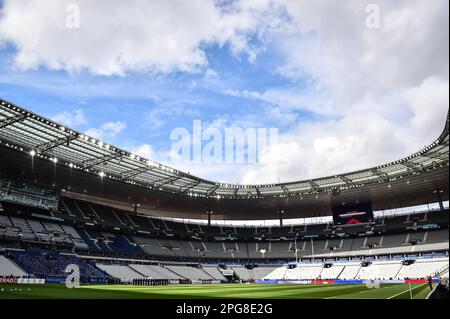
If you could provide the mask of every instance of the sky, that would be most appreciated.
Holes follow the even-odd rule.
[[[444,0],[346,0],[215,0],[151,0],[112,1],[108,0],[0,0],[0,97],[8,100],[77,130],[145,157],[214,181],[243,184],[257,184],[293,181],[338,174],[381,164],[409,155],[434,141],[442,131],[449,106],[449,2]],[[223,164],[173,160],[171,132],[178,127],[191,131],[194,120],[201,120],[205,128],[278,128],[278,141],[262,153],[257,163]]]

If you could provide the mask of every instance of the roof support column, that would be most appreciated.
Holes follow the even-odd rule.
[[[278,210],[277,213],[279,215],[280,227],[283,227],[283,218],[284,210]]]
[[[208,226],[211,226],[212,216],[214,213],[212,210],[208,210],[207,214],[208,216]]]
[[[436,190],[433,192],[436,196],[437,200],[439,204],[440,210],[442,213],[444,210],[443,202],[442,199],[442,195],[444,191],[442,189],[440,190]]]

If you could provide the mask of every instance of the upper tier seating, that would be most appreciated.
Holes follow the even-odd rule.
[[[103,232],[93,229],[76,229],[70,226],[0,215],[0,238],[20,239],[30,241],[72,244],[79,249],[89,249],[94,251],[135,255],[147,254],[153,256],[193,258],[207,258],[219,260],[232,259],[288,259],[295,260],[295,247],[297,247],[299,258],[307,258],[313,255],[313,245],[315,257],[335,257],[353,255],[382,254],[411,252],[412,253],[429,250],[448,250],[448,230],[443,229],[425,232],[414,232],[396,235],[326,240],[315,240],[312,244],[310,240],[299,240],[296,246],[293,241],[244,243],[240,242],[215,242],[191,240],[186,241],[137,237],[107,232]],[[413,237],[416,242],[412,244]]]
[[[314,256],[318,258],[332,258],[354,256],[398,254],[449,250],[448,230],[448,212],[434,212],[380,219],[370,229],[376,228],[375,234],[368,236],[321,238],[299,238],[295,243],[292,238],[298,235],[314,233],[318,235],[325,233],[329,235],[338,232],[346,232],[353,227],[341,227],[333,228],[330,224],[277,227],[225,227],[185,224],[140,216],[92,203],[66,198],[62,198],[61,204],[64,208],[67,220],[47,218],[37,218],[24,215],[28,208],[23,208],[19,205],[1,204],[5,211],[0,213],[0,239],[44,243],[53,243],[73,246],[80,250],[88,250],[98,253],[113,255],[149,255],[156,258],[161,257],[180,260],[187,258],[198,261],[201,257],[213,260],[236,260],[243,261],[254,260],[310,258]],[[262,240],[212,241],[218,238],[239,237],[240,232],[245,237],[253,236]],[[437,230],[415,229],[419,223],[439,224],[443,227]],[[262,237],[283,236],[283,231],[290,240],[274,241],[264,241]],[[388,223],[397,227],[402,227],[401,232],[388,233]],[[142,235],[126,235],[127,227],[141,231]],[[108,224],[118,225],[118,227],[105,229]],[[74,219],[82,224],[74,227]]]
[[[342,233],[358,235],[368,232],[402,231],[427,225],[436,224],[443,225],[447,227],[449,223],[448,210],[443,213],[435,211],[427,213],[420,213],[412,216],[407,215],[384,218],[376,220],[374,225],[334,226],[330,224],[316,224],[279,227],[250,227],[216,226],[196,225],[186,224],[138,215],[132,213],[128,211],[122,211],[105,206],[65,197],[61,199],[61,208],[66,213],[84,220],[89,219],[93,224],[106,225],[113,227],[129,227],[155,235],[164,235],[172,238],[181,237],[190,239],[199,237],[206,241],[218,238],[232,238],[244,240],[261,239],[288,238],[293,239],[296,235],[301,237],[320,236],[329,236]],[[341,246],[340,240],[335,240],[323,249],[333,248],[344,250],[348,248]],[[251,247],[249,252],[254,252]],[[424,240],[423,236],[418,239]]]

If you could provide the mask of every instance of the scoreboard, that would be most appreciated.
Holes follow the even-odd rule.
[[[362,224],[366,223],[373,222],[374,218],[372,206],[371,202],[366,202],[362,203],[351,204],[339,205],[335,205],[332,207],[334,224],[337,225],[353,225]]]

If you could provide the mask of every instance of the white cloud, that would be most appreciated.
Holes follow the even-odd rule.
[[[438,78],[433,77],[425,80],[421,85],[405,89],[404,94],[409,104],[414,115],[411,120],[411,124],[413,131],[418,132],[423,136],[425,140],[430,141],[434,138],[436,138],[436,134],[442,127],[444,116],[449,108],[449,82]],[[419,141],[413,141],[417,143]]]
[[[68,111],[64,111],[53,116],[52,119],[53,120],[58,123],[65,125],[69,127],[74,127],[88,123],[87,122],[86,117],[83,110],[82,109],[78,109],[70,112]]]
[[[420,0],[402,1],[370,0],[350,0],[343,4],[338,1],[328,0],[306,1],[284,0],[287,5],[287,9],[297,25],[298,31],[289,37],[279,40],[288,63],[277,71],[289,77],[305,74],[313,78],[316,84],[310,93],[313,97],[318,95],[322,97],[322,106],[314,108],[317,113],[346,115],[352,112],[365,112],[364,106],[372,110],[374,105],[367,103],[363,105],[357,102],[371,99],[375,102],[377,111],[385,116],[398,116],[396,99],[399,94],[398,90],[419,86],[428,78],[435,77],[448,81],[448,57],[449,53],[448,30],[448,1],[433,0],[425,2]],[[367,5],[373,3],[379,5],[381,16],[381,29],[368,29],[365,24],[367,14],[365,10]],[[290,103],[295,95],[290,92],[285,97]],[[278,92],[268,92],[276,96]],[[302,107],[309,107],[306,102]]]
[[[99,139],[110,138],[115,137],[119,134],[127,127],[126,123],[119,121],[115,122],[108,122],[101,125],[100,128],[91,128],[86,131],[85,134],[92,137]]]
[[[147,159],[154,160],[155,160],[156,156],[156,154],[152,146],[148,144],[142,144],[136,148],[132,149],[132,153],[140,156]]]
[[[69,1],[48,0],[45,6],[38,0],[18,1],[7,0],[2,11],[3,16],[0,20],[0,42],[10,42],[18,49],[14,60],[18,67],[26,69],[44,66],[51,69],[72,71],[87,70],[96,74],[122,74],[133,70],[162,72],[183,71],[188,72],[205,71],[205,82],[214,83],[221,80],[221,74],[211,68],[203,50],[206,45],[228,46],[235,56],[245,53],[252,62],[264,47],[254,47],[251,37],[256,36],[262,39],[269,30],[285,30],[274,39],[276,48],[285,61],[279,68],[274,62],[274,72],[293,81],[289,87],[269,87],[259,90],[245,88],[225,90],[228,95],[261,102],[253,114],[236,117],[220,115],[208,125],[221,128],[227,126],[258,127],[260,123],[278,122],[283,128],[279,144],[267,154],[259,165],[237,166],[180,164],[180,168],[207,178],[232,182],[257,183],[294,180],[335,174],[380,164],[412,153],[438,136],[442,129],[449,104],[449,37],[448,0],[348,0],[344,2],[335,0],[221,1],[216,3],[205,0],[183,1],[135,1],[119,2],[78,0],[81,11],[81,30],[64,29],[65,6]],[[194,116],[183,111],[184,104],[171,106],[158,101],[157,106],[147,114],[148,123],[158,129],[173,118]],[[366,28],[366,4],[379,4],[381,16],[381,29]],[[89,130],[98,137],[117,134],[114,129],[121,126],[115,124]],[[155,157],[155,152],[150,145],[143,145],[135,151]],[[72,114],[62,114],[61,119],[72,120]],[[286,22],[282,4],[292,21]],[[163,159],[170,157],[157,153],[156,157]]]
[[[329,0],[306,1],[284,0],[297,26],[297,32],[279,40],[287,63],[276,72],[295,81],[309,77],[308,87],[270,88],[262,92],[227,92],[271,103],[274,110],[288,114],[294,110],[310,112],[317,117],[331,120],[309,120],[291,125],[285,134],[280,135],[280,144],[267,154],[260,165],[241,168],[241,182],[246,183],[268,183],[279,180],[286,181],[332,175],[373,166],[403,157],[432,142],[442,132],[449,104],[449,79],[448,2],[436,0],[426,2],[418,0],[408,1],[375,1],[381,7],[381,29],[372,30],[365,27],[366,5],[374,1],[351,0],[344,2]]]
[[[258,165],[243,167],[241,171],[241,180],[243,184],[260,183],[270,183],[276,181],[292,181],[300,179],[306,179],[337,174],[365,168],[377,165],[388,159],[396,159],[407,153],[408,146],[404,139],[408,132],[402,127],[397,127],[376,114],[366,114],[351,116],[339,121],[330,121],[311,123],[297,126],[287,133],[280,135],[280,142],[268,152],[264,156]]]
[[[145,114],[147,125],[148,123],[149,128],[155,129],[159,129],[169,123],[173,120],[181,117],[185,117],[187,118],[196,116],[200,116],[198,111],[191,107],[196,104],[195,100],[184,99],[170,100],[159,100],[158,98],[154,98],[156,106],[149,111]]]
[[[80,14],[80,29],[66,28],[66,6],[74,2],[70,0],[47,0],[44,6],[40,0],[5,0],[0,21],[0,42],[11,42],[17,49],[15,64],[22,69],[32,69],[42,66],[55,70],[81,71],[85,70],[102,75],[123,74],[131,70],[163,72],[163,73],[175,71],[194,72],[199,68],[207,65],[207,59],[202,48],[205,44],[229,45],[234,54],[246,53],[252,60],[259,49],[249,45],[248,39],[252,36],[262,37],[266,29],[274,28],[278,25],[279,19],[272,1],[238,1],[217,6],[214,1],[204,0],[185,1],[181,0],[169,1],[161,0],[147,1],[143,0],[117,1],[99,0],[95,1],[85,0],[76,0]]]

